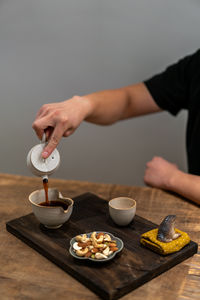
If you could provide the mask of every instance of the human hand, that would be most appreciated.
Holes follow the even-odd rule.
[[[46,138],[48,142],[47,146],[43,149],[42,156],[43,158],[47,158],[51,154],[58,144],[62,136],[67,137],[73,133],[84,119],[86,118],[89,113],[90,109],[90,105],[89,101],[85,98],[76,96],[68,100],[58,103],[45,104],[41,107],[36,116],[36,118],[32,125],[32,126],[36,133],[41,140],[45,131],[46,135]]]
[[[146,164],[146,168],[144,178],[144,182],[148,185],[149,185],[153,187],[166,189],[170,189],[172,179],[179,170],[177,166],[174,164],[167,161],[161,157],[154,157],[151,161]]]

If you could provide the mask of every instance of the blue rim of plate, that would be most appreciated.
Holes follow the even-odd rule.
[[[73,245],[76,241],[75,237],[73,237],[70,241],[70,246],[69,251],[72,256],[77,259],[82,260],[88,260],[96,262],[105,262],[110,260],[114,258],[116,255],[118,253],[123,249],[124,245],[123,241],[120,238],[116,237],[112,234],[108,232],[102,231],[96,231],[97,234],[101,232],[105,234],[109,234],[111,237],[111,239],[116,241],[117,246],[118,250],[114,252],[108,257],[104,259],[96,259],[89,257],[90,258],[85,257],[81,257],[77,255],[76,254],[73,249]],[[86,237],[90,237],[93,232],[88,232],[90,233],[85,233],[88,236]],[[81,233],[80,235],[85,234],[83,233]]]

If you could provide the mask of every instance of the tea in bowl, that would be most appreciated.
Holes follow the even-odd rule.
[[[109,212],[110,216],[115,223],[120,226],[125,226],[129,224],[133,219],[135,215],[136,211],[136,202],[134,199],[126,197],[118,197],[109,201]]]
[[[56,229],[60,227],[67,221],[68,221],[72,213],[74,201],[72,199],[61,196],[63,195],[56,189],[49,188],[48,193],[49,204],[45,202],[45,194],[44,189],[33,191],[29,196],[29,200],[32,206],[33,212],[35,216],[38,220],[41,223],[46,227],[52,229]]]

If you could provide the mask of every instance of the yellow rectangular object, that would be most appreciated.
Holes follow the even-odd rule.
[[[141,237],[140,241],[144,246],[149,248],[154,251],[160,254],[165,255],[170,254],[176,252],[180,250],[186,245],[190,242],[190,238],[188,234],[180,230],[176,229],[175,228],[175,232],[182,234],[176,239],[170,242],[162,242],[158,240],[157,241],[158,228],[155,229],[151,230],[141,235]]]

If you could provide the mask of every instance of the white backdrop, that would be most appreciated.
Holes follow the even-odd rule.
[[[156,73],[162,71],[167,65],[176,61],[181,57],[193,52],[199,47],[200,33],[200,2],[196,0],[134,0],[100,0],[77,0],[73,1],[61,0],[0,0],[0,146],[0,172],[14,173],[25,175],[31,175],[26,166],[26,156],[29,149],[38,142],[31,126],[37,111],[42,104],[68,99],[75,94],[81,95],[101,89],[116,88],[143,80]],[[186,120],[187,116],[186,112],[182,112],[175,118],[167,113],[163,113],[120,122],[112,126],[104,127],[83,123],[73,136],[67,139],[63,139],[59,147],[61,153],[62,165],[53,177],[135,185],[142,185],[145,163],[155,155],[160,155],[169,160],[178,164],[182,170],[186,170],[185,137]]]

